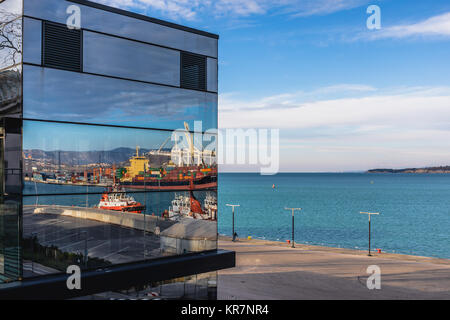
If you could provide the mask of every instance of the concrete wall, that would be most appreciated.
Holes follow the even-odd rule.
[[[183,254],[191,252],[198,252],[217,249],[217,241],[213,240],[196,240],[175,238],[164,236],[162,234],[160,244],[162,253],[179,254]]]
[[[168,221],[155,216],[145,216],[142,214],[123,212],[119,212],[90,208],[55,206],[37,206],[39,207],[29,206],[34,208],[34,214],[54,214],[73,217],[75,218],[93,220],[110,224],[118,225],[139,230],[144,230],[144,217],[145,219],[145,231],[158,234],[160,232],[170,227],[175,223],[172,221]],[[159,232],[157,229],[159,226]]]

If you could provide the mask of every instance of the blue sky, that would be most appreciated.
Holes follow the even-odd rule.
[[[399,167],[441,165],[450,165],[450,2],[446,0],[421,1],[415,0],[220,0],[214,1],[184,0],[96,0],[99,2],[220,34],[219,57],[219,127],[224,128],[280,128],[280,170],[285,171],[346,171],[363,170],[375,167]],[[374,4],[381,8],[381,30],[367,30],[367,7]],[[241,166],[228,168],[232,171],[249,169]]]
[[[375,41],[371,39],[374,35],[394,26],[416,24],[430,18],[450,12],[450,2],[445,0],[424,1],[420,0],[286,0],[282,1],[246,0],[190,1],[180,0],[96,0],[104,3],[216,33],[220,35],[219,55],[220,59],[220,93],[238,92],[244,98],[260,98],[262,94],[267,95],[297,90],[306,90],[344,83],[362,83],[380,88],[395,86],[427,86],[449,84],[450,63],[446,63],[445,59],[450,51],[449,29],[444,36],[421,33],[399,37],[389,36]],[[382,31],[371,31],[366,28],[367,8],[371,3],[381,7],[382,19]]]

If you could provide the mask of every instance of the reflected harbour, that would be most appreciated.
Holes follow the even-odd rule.
[[[200,88],[183,89],[181,55],[185,51],[214,57],[210,82],[216,85],[217,38],[170,24],[159,23],[80,4],[83,24],[81,30],[71,33],[66,29],[67,9],[74,2],[58,0],[2,0],[0,4],[0,111],[0,124],[0,284],[65,272],[69,266],[78,265],[81,269],[98,270],[112,265],[217,249],[217,167],[215,145],[217,141],[216,133],[206,133],[217,129],[217,94]],[[198,72],[201,79],[207,74]]]
[[[105,187],[85,186],[64,186],[52,184],[44,184],[40,185],[39,190],[42,194],[48,195],[34,196],[36,190],[34,182],[24,182],[24,192],[27,196],[24,199],[24,205],[34,206],[47,205],[72,206],[84,208],[93,208],[98,205],[106,189]],[[171,192],[137,192],[132,189],[125,189],[126,194],[132,196],[138,202],[145,206],[144,214],[162,217],[165,211],[169,212],[173,206],[173,202],[176,198],[185,197],[189,197],[189,192],[185,191]],[[204,210],[205,206],[205,201],[208,196],[215,198],[216,192],[213,190],[209,191],[194,191],[194,196],[200,203]],[[59,196],[47,196],[54,193]],[[60,195],[65,193],[68,195]],[[85,194],[82,192],[89,192]]]
[[[215,195],[217,188],[217,166],[214,150],[194,147],[194,154],[190,155],[190,149],[185,148],[184,144],[196,146],[194,134],[180,133],[181,140],[171,132],[138,129],[113,128],[67,124],[59,124],[31,121],[24,121],[24,184],[23,195],[36,196],[35,202],[28,200],[27,204],[53,204],[91,208],[95,207],[113,210],[152,214],[169,218],[183,215],[203,219],[216,219],[215,212],[205,213],[210,205],[217,201]],[[48,194],[57,194],[56,201],[51,197],[46,200]],[[98,205],[101,198],[108,199],[105,203]],[[186,207],[174,211],[173,207]],[[207,197],[209,204],[202,204]],[[134,198],[126,195],[131,192]],[[36,132],[32,136],[29,132]]]

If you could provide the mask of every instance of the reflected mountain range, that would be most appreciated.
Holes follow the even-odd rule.
[[[47,151],[36,149],[32,149],[24,150],[24,154],[25,158],[28,158],[44,160],[55,164],[62,163],[69,165],[85,165],[97,163],[115,164],[128,161],[130,158],[134,156],[136,152],[136,148],[128,148],[122,147],[107,151]],[[154,151],[158,149],[143,149],[145,148],[139,150],[146,155],[149,151]],[[170,149],[164,149],[162,150],[170,152]]]

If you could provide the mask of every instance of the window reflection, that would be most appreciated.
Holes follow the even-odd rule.
[[[22,109],[22,77],[21,66],[19,66],[4,70],[0,72],[0,115],[6,115],[15,117],[21,115]]]
[[[38,276],[37,270],[53,273],[64,271],[67,266],[75,264],[85,268],[97,268],[115,264],[213,249],[217,248],[217,168],[214,162],[208,165],[203,158],[196,162],[190,154],[182,154],[187,162],[179,164],[172,157],[172,149],[185,149],[177,134],[172,141],[172,132],[166,131],[46,122],[25,120],[23,126],[23,156],[24,186],[23,227],[24,259],[31,262],[24,263],[25,276]],[[180,132],[180,136],[195,144],[194,134]],[[207,137],[205,143],[212,143]]]
[[[17,0],[7,0],[0,3],[0,115],[16,116],[20,115],[21,109],[22,92],[21,87],[22,39],[21,1]]]
[[[7,0],[0,3],[0,69],[16,66],[22,62],[22,32],[21,7],[21,1],[15,0]]]
[[[218,92],[218,63],[217,59],[207,58],[207,90],[211,92]]]
[[[18,280],[22,275],[20,244],[20,211],[21,205],[19,200],[15,201],[10,199],[0,204],[0,283],[8,282]]]
[[[23,60],[27,63],[31,63],[41,65],[41,58],[42,36],[42,24],[40,20],[37,20],[28,18],[24,18],[24,55]]]
[[[23,172],[25,181],[24,194],[102,193],[104,189],[116,185],[122,189],[136,191],[177,191],[209,190],[217,188],[217,171],[215,149],[215,138],[210,134],[165,131],[53,123],[33,121],[24,121],[23,130]],[[193,155],[190,148],[193,144]]]
[[[212,38],[176,29],[153,23],[92,8],[87,6],[80,5],[82,17],[82,28],[93,30],[160,45],[195,53],[213,57],[217,57],[217,39]],[[60,0],[25,0],[24,5],[24,9],[25,15],[61,23],[65,24],[67,19],[66,8],[74,3]]]
[[[132,262],[162,257],[216,249],[217,245],[217,225],[215,221],[200,220],[189,218],[177,221],[153,214],[140,214],[124,212],[118,212],[79,205],[70,205],[70,198],[66,196],[54,196],[50,197],[26,197],[23,207],[23,255],[24,259],[23,272],[24,277],[34,277],[48,274],[65,272],[68,266],[77,265],[84,269],[100,268],[116,264]],[[165,206],[164,200],[153,206]],[[155,195],[150,201],[159,201]],[[196,192],[196,197],[200,198],[200,192]]]
[[[90,32],[84,32],[83,37],[83,46],[84,54],[83,63],[85,72],[114,76],[125,78],[152,82],[176,86],[180,85],[180,53],[177,51],[108,36]]]
[[[20,224],[21,214],[21,201],[20,192],[22,188],[21,177],[21,161],[20,149],[21,135],[20,124],[16,125],[18,119],[3,119],[4,116],[17,118],[21,115],[22,87],[21,89],[22,70],[21,66],[22,60],[22,1],[18,0],[0,1],[0,114],[2,118],[0,124],[0,177],[1,181],[0,186],[0,283],[14,281],[22,278],[22,261]]]
[[[24,70],[25,74],[24,81],[24,117],[34,119],[48,119],[64,121],[144,127],[163,129],[174,129],[183,128],[186,121],[192,128],[195,121],[202,121],[204,130],[211,128],[217,128],[217,94],[168,87],[70,72],[25,65]]]

